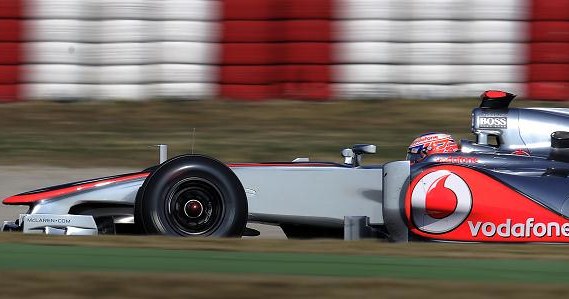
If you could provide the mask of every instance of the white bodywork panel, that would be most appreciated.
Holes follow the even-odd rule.
[[[382,169],[374,169],[339,167],[302,167],[298,166],[288,167],[273,167],[238,167],[233,169],[244,186],[248,199],[250,219],[256,221],[277,223],[281,222],[332,225],[342,225],[345,216],[368,216],[372,224],[383,224],[382,209]]]

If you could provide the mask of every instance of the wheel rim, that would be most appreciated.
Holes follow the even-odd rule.
[[[201,178],[188,178],[175,184],[169,191],[166,203],[167,218],[173,228],[179,233],[183,235],[205,235],[212,232],[219,226],[224,213],[223,196],[217,187],[209,181]]]

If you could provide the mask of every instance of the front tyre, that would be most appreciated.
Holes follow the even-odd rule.
[[[146,180],[139,190],[135,204],[135,221],[145,233],[184,236],[240,237],[243,233],[247,220],[247,200],[244,189],[236,175],[225,165],[217,160],[202,155],[182,155],[167,161],[158,167]]]

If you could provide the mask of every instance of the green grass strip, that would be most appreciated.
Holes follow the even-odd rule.
[[[406,257],[362,256],[285,253],[258,253],[215,251],[199,251],[123,248],[106,248],[79,246],[25,245],[27,244],[0,244],[0,270],[69,271],[111,271],[134,272],[172,272],[272,274],[319,276],[405,278],[470,281],[563,283],[569,281],[569,262],[559,261],[476,259],[413,258]]]

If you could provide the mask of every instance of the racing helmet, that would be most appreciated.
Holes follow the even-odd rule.
[[[434,154],[445,153],[450,153],[458,151],[459,149],[452,136],[448,134],[442,133],[430,132],[432,133],[427,133],[420,136],[415,139],[408,148],[407,155],[406,159],[414,163],[422,161],[426,157]]]

